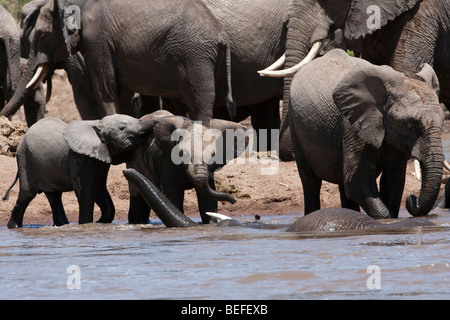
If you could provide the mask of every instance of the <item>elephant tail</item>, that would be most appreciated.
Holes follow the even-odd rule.
[[[11,185],[6,191],[5,195],[2,198],[3,201],[7,201],[9,199],[9,195],[10,191],[16,183],[18,181],[19,177],[19,173],[17,173],[15,179]]]
[[[234,101],[232,92],[231,69],[231,47],[229,39],[226,34],[222,32],[219,37],[219,41],[221,49],[225,53],[226,73],[227,88],[226,105],[228,113],[230,120],[235,121],[237,113],[236,104]]]

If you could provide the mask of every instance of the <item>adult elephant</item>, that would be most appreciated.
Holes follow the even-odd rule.
[[[88,67],[97,101],[101,108],[108,114],[115,113],[118,109],[122,91],[138,92],[144,95],[162,96],[170,100],[172,104],[186,106],[192,119],[208,122],[212,117],[213,105],[216,99],[226,101],[230,112],[234,112],[230,85],[225,96],[216,95],[216,83],[222,81],[229,82],[229,47],[226,33],[222,32],[219,24],[204,5],[197,1],[151,1],[135,0],[131,2],[101,0],[96,2],[81,0],[66,1],[58,0],[51,0],[41,8],[33,30],[33,35],[27,69],[13,98],[0,114],[9,115],[17,110],[30,90],[43,79],[51,67],[64,60],[70,55],[79,51],[84,54]]]
[[[311,0],[292,0],[288,12],[288,28],[286,42],[286,53],[275,63],[259,73],[264,76],[284,77],[283,107],[280,132],[280,159],[285,160],[294,160],[288,117],[288,102],[292,77],[302,66],[313,59],[319,53],[323,41],[329,38],[336,29],[343,28],[347,39],[351,39],[363,37],[386,25],[390,21],[395,19],[403,13],[413,8],[421,0],[396,0],[392,1],[372,0],[339,0],[333,1]],[[278,70],[283,66],[285,70]]]
[[[21,75],[20,66],[20,36],[16,21],[8,11],[2,6],[0,6],[0,110],[2,110],[5,104],[5,101],[9,101],[13,95],[19,83]]]
[[[209,223],[210,218],[205,212],[212,211],[217,211],[218,201],[227,201],[232,203],[236,200],[227,193],[215,191],[214,171],[224,166],[227,162],[240,155],[246,149],[248,142],[245,135],[245,127],[235,122],[217,119],[212,119],[207,127],[184,117],[176,116],[165,110],[160,110],[144,116],[140,120],[155,120],[155,125],[153,133],[149,135],[145,142],[134,150],[131,160],[127,163],[127,167],[136,169],[156,184],[179,210],[183,213],[184,191],[190,189],[195,189],[197,196],[199,210],[203,223]],[[134,185],[129,183],[130,192],[129,223],[148,223],[151,208]],[[226,137],[231,133],[238,139],[235,145],[227,144]],[[226,158],[218,157],[220,155],[228,156]],[[177,156],[182,153],[182,157]]]
[[[440,83],[440,100],[450,109],[450,49],[448,43],[450,43],[450,2],[437,0],[418,1],[414,7],[361,41],[362,47],[362,58],[379,65],[389,65],[411,77],[415,77],[422,64],[426,63],[432,66],[435,70]]]
[[[26,65],[26,60],[21,58],[21,49],[20,30],[15,20],[7,10],[0,6],[0,110],[3,109],[5,101],[9,101],[12,97],[19,83],[22,72]],[[45,112],[45,108],[46,104],[43,85],[39,85],[32,91],[25,101],[24,106],[27,124],[30,126],[38,119],[42,118]]]
[[[425,226],[434,226],[435,224],[424,218],[411,218],[388,224],[382,223],[362,213],[350,209],[338,208],[326,208],[314,212],[308,215],[302,217],[292,224],[288,225],[277,225],[261,223],[257,220],[248,224],[237,221],[226,216],[214,213],[207,213],[212,217],[222,220],[218,226],[245,226],[255,228],[267,229],[286,228],[288,232],[323,232],[347,230],[375,229],[380,230],[386,229],[407,228]],[[155,212],[164,225],[169,228],[175,227],[179,228],[199,226],[198,224],[186,216],[174,206],[156,186],[151,181],[134,169],[126,169],[123,173],[128,180],[139,188],[149,205],[155,208]]]
[[[357,210],[360,205],[369,216],[378,219],[398,216],[405,180],[407,162],[411,156],[420,162],[423,175],[419,201],[413,196],[407,197],[407,209],[413,216],[425,216],[432,209],[439,194],[444,158],[441,137],[444,116],[436,92],[439,88],[435,73],[429,65],[425,65],[417,75],[422,81],[409,78],[388,66],[376,66],[362,59],[350,57],[343,50],[335,49],[309,63],[297,73],[292,82],[289,106],[290,125],[296,161],[303,187],[306,214],[320,209],[320,191],[322,180],[339,185],[342,206]],[[376,179],[382,171],[379,193]],[[431,80],[429,84],[423,82]]]

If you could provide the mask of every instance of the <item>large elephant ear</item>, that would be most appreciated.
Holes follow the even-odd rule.
[[[244,153],[248,146],[250,140],[248,134],[247,127],[241,124],[234,122],[225,120],[217,119],[211,119],[210,122],[210,128],[217,130],[219,134],[216,138],[216,147],[220,147],[223,149],[219,151],[216,149],[216,165],[212,167],[214,170],[218,169],[226,164],[233,159],[238,157]],[[221,159],[217,157],[220,155],[225,156]],[[226,139],[231,139],[232,137],[233,141],[229,141]],[[227,130],[231,130],[229,131],[227,135]]]
[[[112,159],[110,155],[106,144],[101,137],[99,128],[100,120],[87,121],[79,120],[72,120],[65,129],[63,134],[71,150],[77,153],[85,155],[107,163],[112,163]]]
[[[385,109],[388,99],[388,92],[385,81],[381,75],[377,72],[370,70],[360,68],[356,68],[343,77],[343,78],[333,90],[333,99],[337,107],[348,120],[352,129],[360,139],[376,148],[381,147],[385,134],[384,117],[386,110]]]
[[[67,0],[52,0],[53,4],[55,19],[59,19],[63,34],[67,50],[70,55],[78,51],[79,49],[81,38],[80,34],[81,24],[81,9],[76,5],[66,5]]]
[[[421,78],[424,82],[430,85],[438,96],[439,96],[440,90],[440,85],[439,80],[433,68],[429,64],[425,63],[420,66],[421,70],[420,72],[416,73],[417,76]]]
[[[422,0],[392,0],[388,1],[384,0],[353,0],[351,4],[345,25],[345,37],[349,39],[354,39],[362,37],[372,33],[386,25],[388,22],[393,20],[401,14],[413,8],[413,7]]]

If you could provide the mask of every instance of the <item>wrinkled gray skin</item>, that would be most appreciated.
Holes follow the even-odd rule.
[[[196,1],[153,1],[135,0],[130,2],[101,0],[97,1],[75,0],[65,2],[58,0],[51,0],[41,8],[33,32],[28,61],[28,66],[12,99],[0,113],[0,115],[8,115],[16,111],[30,91],[26,87],[38,69],[42,67],[46,70],[67,59],[69,55],[80,51],[84,56],[89,69],[96,98],[100,108],[109,114],[119,111],[122,90],[153,96],[162,96],[170,100],[173,105],[185,105],[189,111],[189,116],[194,120],[209,121],[212,117],[213,104],[216,98],[225,100],[231,114],[234,112],[230,85],[225,96],[216,96],[216,81],[230,81],[227,76],[229,69],[229,47],[226,33],[221,30],[219,24],[204,5]],[[79,29],[75,27],[74,18],[65,12],[65,7],[78,6],[81,16]]]
[[[20,37],[16,22],[10,13],[2,6],[0,6],[0,110],[3,109],[5,101],[8,101],[13,95],[19,83],[21,74],[20,71]]]
[[[282,98],[282,79],[262,78],[256,72],[275,60],[284,52],[286,32],[287,7],[289,0],[277,1],[269,0],[264,2],[244,1],[220,1],[202,0],[222,26],[230,38],[231,54],[231,73],[234,101],[238,107],[235,121],[240,121],[251,115],[252,127],[256,129],[278,129],[280,123],[279,102]],[[91,80],[84,78],[88,71],[85,64],[78,62],[83,56],[79,53],[66,59],[67,66],[66,70],[74,91],[74,97],[82,119],[91,119],[90,114],[97,109],[94,94],[90,85]],[[155,98],[141,95],[142,100],[137,113],[130,113],[128,107],[121,105],[128,103],[130,92],[125,92],[121,90],[120,94],[125,96],[119,99],[121,113],[132,114],[139,117],[145,114],[155,111],[159,104]],[[34,21],[27,16],[38,16],[40,8],[49,0],[34,0],[23,7],[21,22],[25,29],[33,28]],[[212,117],[231,120],[223,99],[216,99]],[[186,115],[186,107],[176,108],[165,98],[164,108],[178,114]],[[222,81],[217,84],[220,97],[226,95],[228,90],[226,83]],[[261,24],[254,23],[256,19],[265,22]]]
[[[145,116],[140,119],[145,120],[155,120],[155,126],[153,132],[144,143],[134,150],[132,158],[127,164],[127,168],[134,168],[143,174],[159,187],[168,199],[179,211],[183,212],[184,191],[190,189],[195,188],[197,196],[199,209],[203,223],[210,223],[210,218],[205,212],[216,212],[218,201],[235,202],[234,198],[223,192],[215,192],[214,171],[220,168],[233,158],[240,155],[247,146],[249,140],[242,140],[242,146],[237,145],[233,148],[225,161],[220,160],[212,164],[212,155],[218,156],[220,146],[224,148],[222,153],[226,152],[226,144],[220,145],[225,140],[216,138],[210,134],[225,134],[226,129],[235,130],[241,130],[243,139],[245,127],[234,122],[215,119],[211,120],[209,128],[214,129],[214,132],[201,125],[181,116],[175,116],[164,109]],[[130,192],[129,223],[148,223],[150,211],[153,207],[149,206],[133,183],[129,183]],[[182,152],[184,160],[179,165],[173,155],[177,155]],[[195,155],[199,150],[204,156],[195,163]],[[177,131],[182,134],[181,139],[176,135]]]
[[[26,60],[20,57],[21,51],[20,30],[15,20],[7,10],[0,6],[0,94],[0,110],[2,110],[5,102],[10,100],[18,86],[22,72],[25,68],[26,64]],[[24,106],[27,123],[30,126],[44,116],[46,103],[44,89],[42,85],[40,85],[30,92],[30,96],[25,101]]]
[[[107,115],[104,110],[99,109],[92,86],[92,81],[83,55],[79,52],[69,56],[65,61],[54,66],[46,77],[47,85],[47,101],[51,98],[52,84],[51,78],[55,69],[60,68],[64,69],[67,73],[69,81],[72,87],[74,100],[82,120],[91,120],[100,119]],[[35,0],[29,2],[22,7],[20,24],[21,32],[21,56],[28,58],[30,51],[30,46],[34,36],[34,28],[41,9],[50,0]],[[25,113],[28,118],[28,114],[34,111],[25,109]],[[36,120],[28,123],[30,127]],[[39,109],[37,113],[43,113]],[[24,65],[24,70],[27,68]]]
[[[117,114],[105,117],[101,120],[85,121],[72,121],[68,124],[57,118],[50,117],[40,120],[28,130],[18,147],[17,154],[18,173],[13,184],[19,179],[20,187],[18,198],[8,223],[9,228],[22,227],[23,217],[26,209],[37,193],[44,192],[52,208],[54,224],[58,226],[68,223],[61,200],[62,193],[74,190],[79,201],[79,223],[88,223],[93,221],[94,202],[100,207],[102,214],[99,222],[112,222],[115,213],[114,205],[106,188],[107,175],[110,165],[122,163],[129,159],[131,150],[144,141],[153,128],[153,121],[143,121],[124,115]],[[7,199],[10,188],[3,199]]]
[[[431,210],[438,196],[441,182],[444,156],[442,147],[441,134],[444,116],[435,91],[439,88],[433,69],[427,64],[418,75],[425,80],[431,80],[430,84],[410,78],[388,66],[375,66],[362,59],[350,57],[343,50],[335,49],[308,64],[296,74],[292,83],[289,107],[290,124],[296,161],[303,187],[306,214],[320,209],[320,189],[322,180],[338,184],[340,189],[342,206],[358,210],[360,205],[368,215],[377,218],[397,218],[404,186],[407,162],[411,156],[420,162],[423,175],[419,200],[412,196],[407,198],[407,209],[413,216],[424,216]],[[376,180],[381,172],[380,189],[379,193]]]
[[[450,35],[448,31],[450,27],[450,2],[437,0],[419,1],[414,7],[361,41],[363,58],[375,64],[386,64],[410,77],[416,77],[416,73],[420,71],[421,65],[427,63],[434,68],[440,83],[440,101],[450,107],[450,46]]]
[[[287,232],[321,232],[345,230],[374,229],[385,229],[404,228],[424,226],[433,226],[435,224],[424,218],[409,218],[398,222],[386,224],[380,222],[362,213],[350,209],[340,208],[328,208],[316,211],[300,218],[293,225],[280,225],[266,224],[256,221],[249,223],[241,223],[234,219],[223,220],[217,225],[222,226],[242,226],[265,229],[287,228]],[[123,170],[125,177],[139,188],[146,201],[153,207],[158,217],[164,224],[167,228],[176,227],[193,227],[198,224],[187,217],[173,205],[155,185],[148,179],[134,169]]]
[[[313,0],[292,0],[288,11],[289,15],[289,22],[287,26],[286,47],[286,57],[285,68],[289,68],[303,60],[315,42],[321,42],[330,38],[336,29],[341,28],[345,30],[345,37],[350,40],[368,35],[375,31],[368,22],[372,14],[370,10],[367,14],[369,6],[377,6],[380,10],[380,27],[386,26],[387,22],[395,19],[404,12],[410,10],[420,0],[395,0],[391,1],[377,0],[337,0],[333,1]],[[288,105],[292,76],[284,79],[283,109],[281,118],[280,137],[280,159],[285,160],[294,160],[292,145],[289,128]]]

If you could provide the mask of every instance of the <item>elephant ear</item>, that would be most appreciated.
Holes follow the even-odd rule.
[[[81,23],[81,12],[80,7],[74,5],[66,6],[67,0],[52,0],[53,4],[55,19],[59,19],[63,34],[67,50],[70,55],[78,51],[80,44],[81,39],[80,35]]]
[[[386,111],[384,107],[387,105],[388,97],[388,91],[384,80],[378,74],[365,69],[357,68],[347,74],[337,85],[333,91],[333,99],[337,107],[348,120],[353,131],[357,136],[368,144],[376,148],[381,147],[385,135],[384,116]]]
[[[389,1],[383,0],[353,0],[351,4],[345,25],[345,37],[348,39],[354,39],[362,37],[372,33],[386,25],[388,22],[393,20],[401,14],[413,8],[421,0],[393,0]]]
[[[244,153],[248,146],[249,142],[249,138],[248,134],[247,127],[235,122],[225,120],[217,119],[211,119],[210,122],[210,128],[217,130],[220,136],[216,136],[216,147],[220,147],[223,149],[216,153],[216,164],[213,169],[216,170],[223,166],[233,159],[238,157]],[[227,141],[227,136],[228,138],[232,137],[234,141]],[[218,158],[220,154],[224,157],[222,159]],[[227,134],[227,130],[231,131]],[[230,148],[229,150],[226,148]]]
[[[182,117],[178,116],[170,116],[156,119],[155,120],[155,125],[153,129],[153,134],[155,138],[155,141],[159,148],[165,152],[170,154],[170,153],[175,146],[179,140],[177,140],[171,135],[178,129],[186,129],[188,125],[186,122],[187,120],[190,125],[191,121]],[[182,137],[183,135],[182,133],[178,136]]]
[[[416,74],[419,77],[426,83],[430,85],[439,97],[440,89],[440,85],[439,80],[433,68],[429,64],[425,63],[420,66],[421,70],[421,71]]]
[[[77,153],[85,155],[96,159],[106,163],[112,163],[112,159],[105,142],[100,134],[100,121],[98,120],[89,121],[77,120],[72,120],[65,129],[63,134],[71,150]]]

